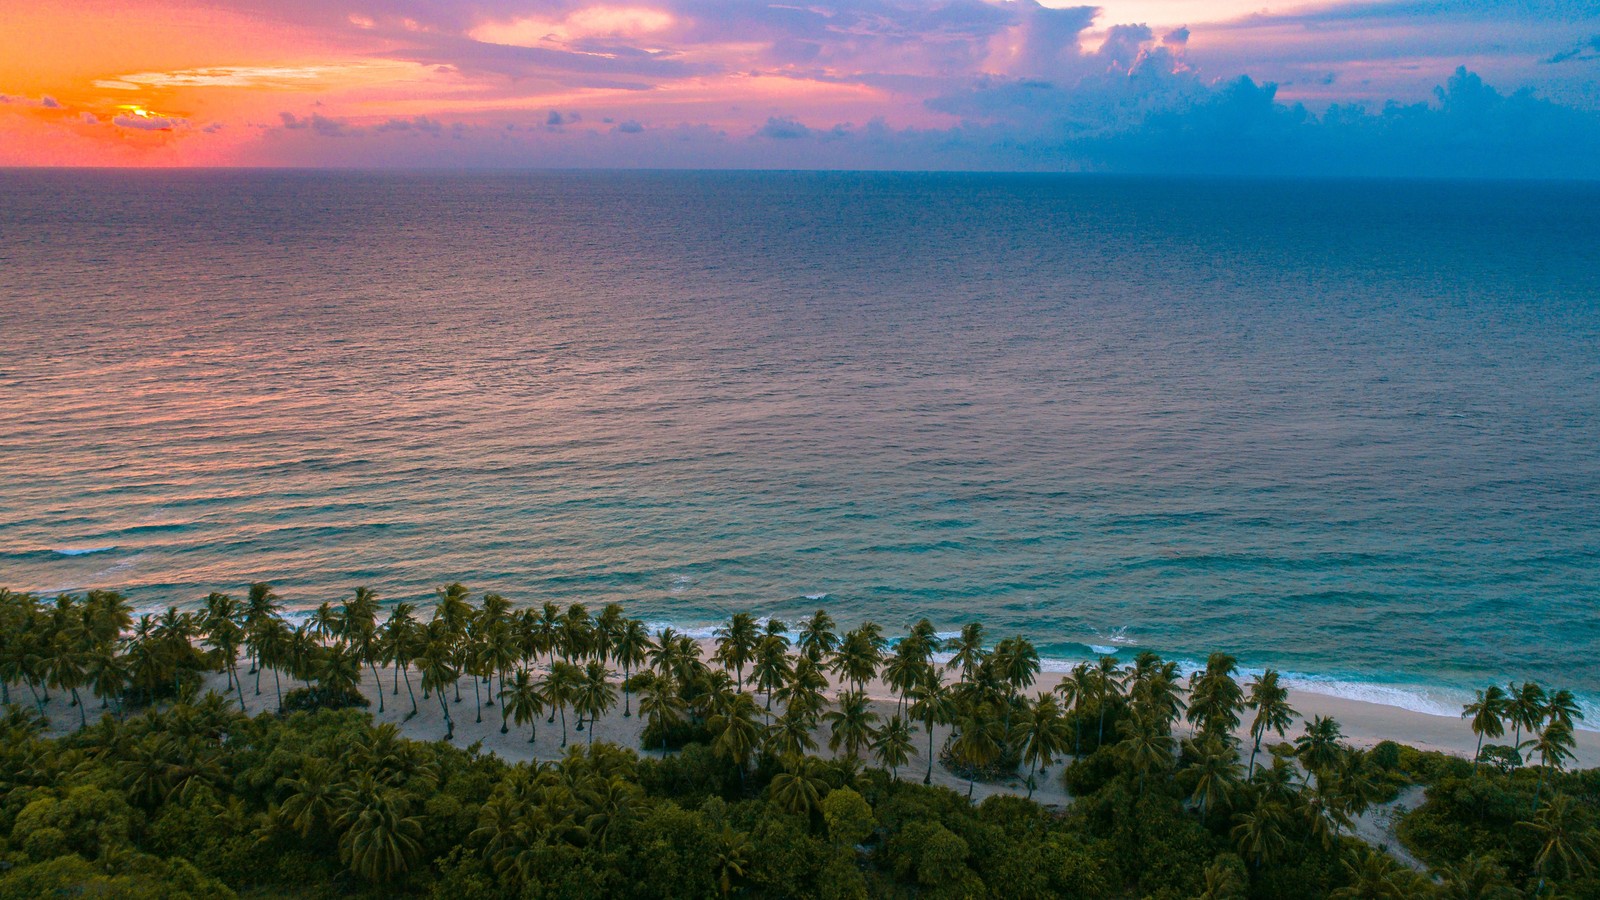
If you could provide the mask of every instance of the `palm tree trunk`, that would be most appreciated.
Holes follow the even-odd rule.
[[[383,714],[385,710],[384,700],[381,688],[381,682],[375,664],[375,660],[369,659],[369,666],[372,672],[374,679],[374,683],[377,689],[375,692],[379,701],[379,715]]]
[[[279,671],[277,667],[273,667],[274,680],[277,696],[277,708],[278,712],[282,713],[282,703],[281,682],[279,678]]]
[[[447,741],[453,740],[453,723],[443,690],[436,692],[440,703],[447,726],[447,733],[444,739]]]
[[[409,671],[402,665],[402,670],[405,674],[405,681],[412,704],[411,716],[417,715],[418,711],[416,697],[409,679]]]
[[[934,724],[931,720],[925,723],[927,727],[929,738],[929,745],[927,770],[924,780],[924,785],[930,785],[934,758]]]
[[[398,690],[400,682],[401,672],[403,665],[401,661],[397,658],[395,661],[395,669],[393,679],[393,689],[392,693],[398,697]]]
[[[78,693],[76,687],[70,689],[73,705],[77,706],[80,716],[80,728],[87,728],[86,717],[82,703],[80,702]]]
[[[234,667],[235,675],[235,680],[239,702],[242,714],[247,713],[244,695],[244,687],[241,679],[237,678],[236,663]]]
[[[482,700],[478,678],[474,677],[473,680],[475,695],[476,724],[482,722],[481,716]]]
[[[562,738],[561,745],[564,749],[567,745],[567,722],[565,714],[565,707],[564,704],[560,706],[560,714],[562,726]]]

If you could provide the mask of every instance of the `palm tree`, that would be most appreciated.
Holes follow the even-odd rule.
[[[1536,834],[1541,847],[1534,859],[1534,867],[1541,877],[1534,896],[1543,894],[1544,880],[1549,876],[1553,865],[1563,878],[1575,873],[1587,874],[1593,870],[1596,860],[1600,855],[1600,833],[1585,823],[1577,804],[1564,794],[1556,794],[1532,820],[1516,823]]]
[[[622,666],[624,678],[622,683],[625,702],[625,718],[631,717],[631,705],[629,691],[629,683],[634,669],[644,664],[648,653],[653,647],[645,623],[636,619],[629,619],[624,624],[614,643],[613,656],[616,662]]]
[[[714,864],[720,896],[725,898],[729,896],[735,881],[744,877],[746,868],[755,852],[754,846],[746,833],[724,825],[719,835],[715,849]]]
[[[1233,675],[1237,669],[1236,660],[1229,654],[1216,652],[1209,655],[1206,668],[1203,672],[1198,672],[1191,678],[1188,720],[1206,734],[1229,735],[1240,723],[1240,711],[1244,706],[1243,694]]]
[[[445,638],[439,634],[432,634],[418,659],[425,697],[430,691],[437,695],[447,727],[446,741],[453,739],[453,721],[445,695],[446,687],[456,682],[458,674],[453,664],[454,655]]]
[[[827,792],[827,783],[819,776],[817,760],[810,757],[791,758],[785,769],[774,776],[769,786],[769,797],[779,808],[794,814],[803,815],[820,809],[822,796]]]
[[[923,678],[923,672],[928,664],[925,660],[926,654],[920,639],[913,637],[908,637],[900,642],[885,663],[883,671],[884,680],[898,696],[897,711],[903,711],[909,693]]]
[[[934,759],[934,729],[937,724],[952,724],[959,711],[951,690],[940,682],[936,671],[930,669],[926,674],[925,680],[913,690],[913,700],[909,714],[923,724],[928,736],[927,769],[923,784],[931,784],[931,775]]]
[[[883,727],[877,730],[873,737],[871,747],[879,763],[890,771],[891,779],[898,780],[898,768],[908,761],[912,752],[912,735],[916,729],[899,714],[891,715]]]
[[[1237,825],[1231,830],[1231,835],[1240,853],[1252,860],[1252,866],[1259,869],[1262,864],[1273,860],[1286,844],[1283,828],[1285,820],[1283,807],[1274,801],[1261,804],[1251,811],[1236,816]]]
[[[842,681],[853,682],[858,692],[864,690],[865,683],[875,677],[880,659],[880,653],[874,643],[870,632],[864,626],[848,633],[840,645],[830,666],[831,670],[840,676]]]
[[[1400,867],[1398,863],[1386,853],[1368,847],[1361,852],[1355,865],[1348,859],[1340,860],[1350,882],[1346,885],[1336,889],[1328,895],[1331,900],[1389,900],[1395,898],[1415,896],[1412,890],[1416,881],[1415,875]]]
[[[833,629],[837,626],[831,616],[825,610],[819,609],[810,617],[802,623],[797,643],[801,653],[815,662],[819,662],[826,657],[832,654],[838,645],[838,638]]]
[[[1475,701],[1464,706],[1462,717],[1471,719],[1470,726],[1477,739],[1474,758],[1474,772],[1478,770],[1484,737],[1498,738],[1504,735],[1504,720],[1506,716],[1506,695],[1500,687],[1492,685],[1486,689],[1477,691]]]
[[[401,602],[394,607],[381,630],[379,638],[379,656],[384,663],[395,667],[393,693],[397,695],[400,682],[403,676],[413,708],[407,718],[418,714],[416,699],[409,677],[409,665],[414,657],[417,625],[413,616],[416,607],[408,602]]]
[[[1160,721],[1151,713],[1142,710],[1116,723],[1122,739],[1115,747],[1115,751],[1124,763],[1139,774],[1139,794],[1143,796],[1147,775],[1152,771],[1166,771],[1173,763],[1173,738]]]
[[[1014,701],[1019,693],[1032,685],[1040,670],[1040,660],[1033,643],[1020,636],[1001,641],[993,656],[1001,679],[1008,689],[1008,699]]]
[[[1295,754],[1306,768],[1308,781],[1311,774],[1320,774],[1337,762],[1341,751],[1339,743],[1342,733],[1337,722],[1329,717],[1315,716],[1313,720],[1305,724],[1305,731],[1303,735],[1295,739]]]
[[[1440,900],[1515,900],[1522,895],[1515,890],[1507,876],[1506,870],[1491,859],[1469,853],[1458,865],[1443,868],[1440,872],[1443,881],[1440,887]]]
[[[608,671],[601,660],[591,660],[585,667],[575,686],[575,691],[572,702],[580,717],[578,728],[582,729],[582,717],[587,716],[589,720],[588,742],[592,747],[595,722],[598,716],[604,714],[615,706],[616,690],[608,681]]]
[[[1054,696],[1047,693],[1025,709],[1025,716],[1014,725],[1012,740],[1021,747],[1022,760],[1028,765],[1028,797],[1030,800],[1036,787],[1035,772],[1048,768],[1066,748],[1069,742],[1065,718]]]
[[[740,688],[744,685],[743,667],[752,660],[756,645],[760,637],[754,617],[747,613],[734,613],[727,626],[716,629],[716,652],[713,658],[727,669],[733,670]]]
[[[1545,716],[1546,697],[1541,686],[1533,682],[1525,682],[1520,685],[1512,684],[1505,705],[1506,714],[1514,728],[1514,738],[1513,745],[1520,748],[1522,744],[1520,735],[1524,728],[1531,732],[1537,731]]]
[[[749,694],[738,692],[723,711],[708,720],[707,726],[715,736],[711,745],[714,754],[727,759],[736,766],[742,786],[749,764],[749,759],[761,742],[763,728],[757,720],[761,710]]]
[[[421,850],[422,825],[420,817],[407,815],[407,800],[397,792],[371,788],[364,783],[346,791],[341,799],[341,812],[334,826],[342,831],[339,847],[341,859],[355,872],[373,882],[384,882],[407,870]]]
[[[792,674],[786,648],[780,639],[773,636],[767,636],[758,643],[753,673],[756,689],[764,691],[767,695],[765,709],[770,712],[773,693],[788,682]]]
[[[814,715],[804,708],[790,707],[767,728],[767,743],[769,752],[782,759],[796,758],[816,749],[817,745],[813,732],[816,724]]]
[[[562,723],[562,734],[561,747],[567,747],[567,730],[566,709],[576,699],[580,685],[584,678],[584,672],[576,666],[566,661],[557,661],[551,664],[551,671],[542,684],[542,688],[550,704],[559,715]]]
[[[326,761],[313,759],[308,761],[294,778],[286,776],[279,778],[277,784],[289,792],[277,810],[277,820],[305,838],[321,826],[329,825],[334,820],[338,789],[334,777],[333,766]]]
[[[1575,743],[1572,727],[1561,720],[1557,719],[1549,722],[1535,741],[1531,741],[1532,748],[1539,756],[1541,764],[1540,776],[1536,788],[1534,805],[1537,810],[1544,782],[1547,774],[1552,768],[1558,771],[1564,768],[1566,762],[1574,757],[1573,750]]]
[[[668,676],[655,675],[648,680],[641,693],[640,713],[647,721],[647,727],[661,736],[661,750],[665,751],[668,732],[671,726],[682,720],[685,705],[672,678]]]
[[[827,713],[825,718],[830,724],[829,750],[836,752],[843,747],[848,757],[855,758],[863,748],[870,744],[873,732],[873,724],[879,717],[870,708],[870,704],[865,694],[859,690],[847,692],[840,697],[837,710]]]
[[[1194,780],[1195,785],[1190,798],[1191,802],[1199,803],[1202,824],[1208,824],[1209,812],[1219,801],[1225,803],[1230,800],[1233,787],[1240,781],[1240,771],[1236,751],[1232,745],[1215,734],[1210,734],[1192,747],[1196,762],[1186,771]]]
[[[1549,693],[1545,709],[1545,718],[1552,721],[1560,721],[1570,728],[1574,726],[1576,721],[1581,721],[1584,717],[1573,693],[1565,688]]]
[[[532,743],[536,740],[536,719],[545,711],[546,699],[539,687],[526,669],[518,669],[509,687],[503,687],[501,691],[502,708],[515,724],[519,727],[525,724],[530,725],[530,736],[527,742]]]
[[[1088,670],[1090,675],[1089,693],[1097,713],[1097,746],[1104,746],[1104,731],[1105,717],[1112,701],[1121,698],[1121,671],[1114,656],[1107,655],[1101,657],[1097,663]]]
[[[956,734],[950,746],[950,752],[955,760],[968,769],[969,783],[968,799],[971,799],[976,777],[979,771],[994,763],[1001,755],[1006,736],[1000,720],[995,714],[993,707],[987,703],[976,703],[959,712],[956,718]]]
[[[1287,729],[1298,714],[1288,703],[1288,690],[1279,683],[1279,672],[1269,668],[1251,682],[1246,707],[1255,711],[1250,729],[1253,742],[1248,771],[1252,778],[1255,771],[1255,760],[1265,736],[1269,731],[1277,734],[1280,740],[1285,737]]]
[[[970,681],[974,670],[984,659],[986,655],[983,645],[983,625],[979,622],[973,622],[964,626],[954,644],[955,652],[952,658],[946,665],[947,669],[959,669],[962,674],[962,680]]]
[[[242,684],[237,677],[237,656],[245,631],[238,622],[240,615],[238,603],[226,594],[214,592],[207,597],[200,627],[206,644],[215,651],[228,677],[228,689],[238,689],[241,712],[245,711]]]

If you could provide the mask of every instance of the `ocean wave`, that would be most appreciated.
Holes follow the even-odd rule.
[[[114,546],[106,546],[102,547],[80,548],[60,548],[54,549],[50,552],[60,556],[75,557],[110,552],[118,548]]]

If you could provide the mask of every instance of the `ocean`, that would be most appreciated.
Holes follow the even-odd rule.
[[[1218,649],[1326,692],[1453,716],[1471,687],[1526,678],[1600,697],[1600,184],[1128,179],[1080,176],[797,173],[630,173],[82,172],[0,170],[0,586],[40,593],[120,588],[140,607],[196,606],[207,593],[268,579],[296,610],[370,586],[386,601],[423,600],[452,580],[525,603],[622,601],[635,616],[704,633],[735,609],[791,620],[824,605],[846,625],[872,618],[893,635],[923,616],[947,632],[980,618],[994,637],[1026,634],[1056,670],[1102,653],[1150,650],[1191,663]]]

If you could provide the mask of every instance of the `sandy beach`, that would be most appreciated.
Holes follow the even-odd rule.
[[[1423,750],[1434,750],[1470,758],[1477,742],[1465,719],[1431,715],[1390,706],[1303,691],[1291,690],[1290,702],[1300,715],[1287,734],[1290,739],[1302,731],[1304,720],[1317,715],[1330,716],[1339,721],[1347,743],[1364,749],[1387,739]],[[558,760],[563,754],[561,720],[535,722],[535,740],[530,743],[528,729],[512,727],[502,735],[499,705],[481,708],[481,723],[475,710],[471,679],[460,680],[462,702],[449,704],[455,723],[454,745],[465,747],[475,743],[509,761]],[[368,668],[360,688],[370,701],[373,721],[395,723],[407,738],[436,741],[445,737],[445,722],[437,698],[422,699],[419,673],[411,671],[412,687],[417,697],[417,714],[413,716],[404,680],[395,694],[393,669],[379,668],[383,711]],[[607,741],[638,750],[643,721],[637,716],[625,716],[620,694],[618,706],[596,723],[593,730],[576,731],[574,715],[568,713],[566,742]],[[1044,805],[1060,807],[1071,801],[1059,781],[1060,761],[1037,778],[1034,799]],[[252,714],[275,709],[276,699],[271,672],[265,672],[257,696],[253,676],[245,676],[245,709]],[[68,698],[58,690],[45,708],[55,734],[65,733],[77,724],[78,712],[68,706]],[[1600,733],[1579,730],[1573,768],[1600,767]],[[914,758],[899,772],[902,779],[920,781],[927,769],[928,736],[917,728]],[[881,721],[896,710],[896,696],[880,679],[866,685]],[[975,801],[996,793],[1027,794],[1022,778],[1006,784],[977,783],[972,789]],[[933,767],[933,782],[965,793],[969,785],[936,763]],[[227,676],[218,672],[207,677],[207,690],[227,691]],[[1052,689],[1062,676],[1043,672],[1033,692]],[[933,737],[935,753],[949,735],[948,727],[938,726]],[[824,725],[817,734],[820,753],[827,753],[827,733]],[[704,659],[714,651],[712,640],[701,640]],[[303,685],[283,676],[284,693]],[[100,709],[91,698],[88,711],[91,719]],[[1240,730],[1241,745],[1249,747],[1249,735]],[[1179,722],[1178,735],[1188,735],[1187,723]],[[229,691],[229,699],[237,703],[237,695]],[[241,676],[248,667],[241,661]]]

